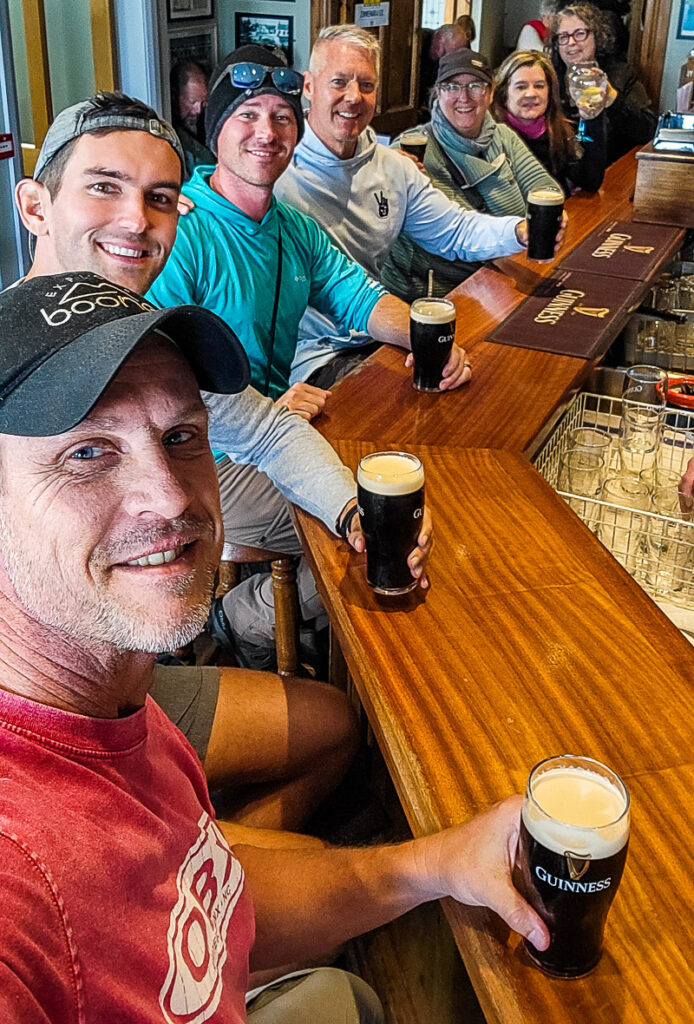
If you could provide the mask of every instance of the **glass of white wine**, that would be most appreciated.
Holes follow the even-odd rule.
[[[606,73],[592,61],[574,63],[570,68],[568,74],[569,91],[572,99],[578,108],[580,116],[579,126],[577,137],[579,141],[593,141],[588,132],[585,122],[596,118],[605,107],[607,96],[608,79]]]

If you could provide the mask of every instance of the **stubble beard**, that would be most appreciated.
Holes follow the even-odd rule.
[[[97,589],[89,598],[61,578],[59,565],[53,565],[51,571],[30,553],[24,551],[0,505],[0,545],[6,570],[21,604],[31,617],[43,625],[57,629],[74,638],[84,647],[106,644],[123,651],[157,654],[175,650],[191,642],[202,630],[206,622],[213,593],[217,562],[204,566],[196,566],[162,585],[162,592],[181,599],[168,621],[150,623],[151,608],[126,603],[123,596],[108,593],[105,588]]]

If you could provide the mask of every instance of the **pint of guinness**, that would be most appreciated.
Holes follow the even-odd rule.
[[[414,361],[413,380],[413,387],[419,391],[438,392],[443,375],[443,370],[449,358],[455,335],[455,306],[450,300],[442,298],[418,298],[410,306],[410,342]]]
[[[357,474],[359,515],[366,543],[367,569],[367,582],[378,593],[388,595],[404,594],[413,589],[418,581],[411,575],[407,559],[416,546],[424,507],[424,468],[416,456],[402,452],[378,452],[361,458]]]
[[[527,202],[527,217],[529,236],[527,254],[529,259],[544,261],[552,260],[554,253],[554,248],[562,217],[564,198],[562,191],[552,187],[546,186],[533,189],[529,192]]]
[[[547,951],[538,951],[525,940],[526,949],[533,961],[548,975],[575,979],[590,972],[600,960],[606,918],[621,878],[626,858],[629,833],[629,794],[622,780],[606,766],[589,758],[564,755],[541,762],[531,771],[522,810],[519,861],[525,897],[542,918],[549,929],[551,940]]]
[[[426,149],[428,141],[428,136],[426,132],[418,129],[414,129],[403,133],[400,138],[399,143],[399,148],[406,152],[415,156],[421,163],[424,159]]]

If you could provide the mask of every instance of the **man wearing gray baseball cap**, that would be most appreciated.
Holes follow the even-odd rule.
[[[0,390],[5,408],[0,430],[0,745],[3,799],[0,803],[0,1019],[4,1024],[196,1021],[202,1024],[383,1024],[379,1000],[361,980],[330,968],[298,972],[248,995],[249,971],[313,957],[428,900],[451,896],[466,904],[490,907],[541,949],[549,942],[545,926],[512,885],[511,872],[519,830],[521,798],[513,796],[465,824],[406,843],[357,849],[312,847],[277,849],[228,844],[215,821],[200,763],[188,744],[150,697],[155,651],[190,640],[206,617],[222,542],[219,496],[199,386],[242,387],[248,367],[222,324],[197,310],[152,310],[135,294],[87,273],[39,277],[0,295],[0,316],[11,344],[0,360]],[[230,342],[233,355],[223,373],[216,368],[215,347]],[[33,407],[35,433],[25,433]]]

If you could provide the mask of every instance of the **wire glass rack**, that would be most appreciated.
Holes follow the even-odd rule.
[[[599,494],[589,497],[559,488],[560,459],[569,446],[569,433],[573,428],[590,427],[606,431],[612,439],[609,461],[605,476],[618,476],[621,470],[617,442],[622,413],[622,399],[584,392],[577,395],[535,460],[535,467],[634,578],[651,594],[694,609],[694,521],[657,513],[647,508],[626,507],[606,501]],[[694,413],[668,410],[663,428],[655,473],[670,470],[681,475],[694,451]]]

